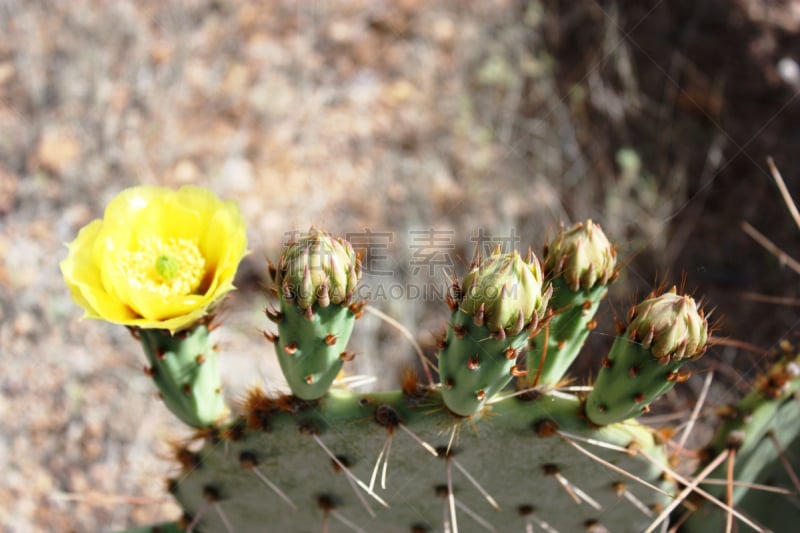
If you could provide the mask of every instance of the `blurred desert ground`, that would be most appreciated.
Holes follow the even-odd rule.
[[[4,531],[106,531],[178,516],[178,510],[165,496],[165,476],[173,471],[167,442],[187,435],[156,400],[137,347],[124,328],[82,320],[62,283],[58,263],[80,227],[102,214],[105,203],[123,188],[140,183],[168,185],[202,184],[240,203],[248,222],[251,253],[244,263],[220,333],[227,394],[235,401],[250,384],[281,388],[271,347],[262,340],[266,256],[276,258],[288,231],[319,225],[337,233],[390,232],[371,237],[375,273],[364,276],[367,288],[442,285],[442,264],[430,271],[426,256],[463,273],[479,230],[493,237],[520,235],[519,248],[539,248],[558,225],[592,217],[616,240],[629,265],[605,306],[607,318],[662,278],[703,294],[724,323],[718,333],[768,350],[781,339],[797,340],[798,307],[761,303],[743,297],[748,292],[798,298],[798,277],[741,232],[739,222],[746,219],[791,254],[797,252],[800,237],[766,169],[765,156],[773,155],[791,190],[800,197],[800,71],[800,3],[787,1],[605,1],[579,0],[230,2],[85,1],[55,2],[0,0],[0,471],[0,522]],[[414,362],[412,348],[391,328],[369,315],[360,321],[351,348],[360,354],[350,372],[379,375],[378,387],[393,387],[397,370]],[[447,307],[431,298],[383,298],[376,294],[370,303],[405,324],[432,354],[432,334],[445,326]],[[765,356],[718,346],[695,368],[700,372],[721,361],[712,402],[731,401]],[[592,369],[615,332],[609,317],[592,336],[584,367]],[[693,379],[667,401],[671,409],[692,403],[702,380]]]

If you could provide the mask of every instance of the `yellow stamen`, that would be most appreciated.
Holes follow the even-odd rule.
[[[157,236],[148,236],[141,241],[138,250],[125,252],[120,263],[120,269],[133,290],[153,293],[161,296],[186,295],[195,292],[202,282],[205,271],[205,261],[196,243],[190,240],[171,238],[165,240]]]

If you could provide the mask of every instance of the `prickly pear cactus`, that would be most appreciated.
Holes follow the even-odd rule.
[[[183,471],[169,482],[169,490],[186,512],[180,524],[188,531],[264,531],[316,530],[334,527],[356,531],[506,531],[538,529],[549,531],[643,531],[677,493],[666,451],[650,429],[628,418],[618,423],[598,423],[586,417],[587,399],[551,385],[530,390],[500,392],[511,380],[525,377],[516,371],[516,359],[554,311],[548,305],[551,289],[535,256],[497,252],[475,263],[461,283],[454,283],[449,329],[439,354],[440,385],[421,385],[413,374],[405,378],[401,391],[364,394],[327,391],[310,400],[297,395],[270,397],[259,390],[251,391],[237,418],[215,430],[198,433],[202,446],[181,448],[176,455]],[[278,347],[298,338],[296,331],[279,329]],[[273,277],[281,288],[287,276],[276,273]],[[325,338],[317,332],[311,332],[303,340]]]
[[[569,395],[548,395],[533,399],[509,398],[493,404],[482,416],[467,420],[448,413],[439,391],[416,387],[407,391],[369,394],[331,393],[316,402],[302,402],[292,398],[267,398],[258,393],[250,395],[246,414],[184,462],[184,471],[170,483],[170,489],[188,514],[187,519],[196,530],[228,532],[271,531],[317,531],[328,521],[338,530],[394,532],[435,531],[525,531],[526,526],[561,531],[580,531],[590,525],[616,531],[640,532],[675,489],[672,483],[663,480],[661,468],[642,459],[644,453],[663,466],[667,458],[648,430],[634,422],[599,428],[584,419],[580,399]],[[587,451],[608,461],[608,465],[586,455]],[[587,439],[603,443],[603,447],[585,443]]]
[[[196,431],[175,453],[181,470],[167,485],[185,512],[178,521],[132,531],[242,532],[347,530],[392,532],[525,531],[653,531],[685,497],[674,480],[680,478],[658,432],[633,420],[651,402],[686,376],[677,368],[703,354],[708,338],[708,323],[692,298],[671,292],[651,296],[634,307],[623,335],[616,340],[593,387],[565,387],[560,381],[583,344],[608,283],[616,277],[616,252],[598,226],[588,221],[558,235],[545,251],[545,270],[534,255],[496,252],[475,262],[460,283],[453,282],[447,335],[439,344],[439,383],[420,384],[413,372],[404,377],[401,390],[363,394],[328,390],[349,358],[345,347],[363,304],[352,299],[361,273],[358,258],[349,243],[316,229],[287,245],[277,265],[268,264],[279,308],[267,312],[279,333],[267,333],[293,394],[272,396],[254,389],[230,417],[222,399],[215,352],[208,335],[213,308],[228,289],[244,247],[236,245],[236,260],[222,264],[224,241],[208,239],[208,278],[220,277],[224,287],[190,309],[190,313],[142,323],[142,317],[123,317],[143,344],[153,378],[170,410]],[[792,360],[742,404],[713,446],[728,445],[732,435],[741,436],[742,479],[760,480],[763,464],[776,462],[762,448],[764,428],[755,422],[775,411],[798,420],[797,403],[785,400],[797,392],[797,360]],[[784,446],[796,446],[796,427],[774,437]],[[76,260],[64,269],[67,280],[80,267],[95,272]],[[181,322],[181,328],[164,328],[165,320]],[[749,502],[749,490],[742,491],[741,503]],[[705,492],[716,508],[725,505]],[[151,231],[169,230],[159,223]],[[244,227],[231,226],[241,237]],[[158,189],[153,198],[169,194]]]

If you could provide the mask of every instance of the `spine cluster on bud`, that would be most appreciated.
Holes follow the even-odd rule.
[[[651,296],[631,309],[625,333],[616,339],[609,354],[604,360],[596,382],[586,401],[586,413],[593,422],[599,424],[609,424],[636,416],[647,411],[649,404],[672,388],[676,382],[685,381],[691,375],[687,372],[679,372],[680,368],[689,361],[699,358],[706,350],[709,331],[707,318],[693,298],[687,295],[679,295],[674,287],[669,292]]]
[[[353,357],[344,350],[353,330],[355,320],[360,313],[360,305],[353,302],[353,296],[361,274],[360,262],[350,243],[343,239],[334,238],[324,231],[313,228],[307,234],[287,245],[280,258],[277,267],[270,262],[269,270],[275,284],[281,310],[267,312],[268,317],[277,323],[279,334],[274,339],[279,362],[292,392],[301,399],[314,400],[324,395],[341,369],[343,362]]]
[[[669,291],[657,297],[649,298],[632,309],[627,330],[631,339],[640,343],[642,347],[651,349],[652,355],[663,365],[687,359],[696,359],[705,352],[708,334],[708,323],[703,311],[697,307],[695,300],[687,295],[678,295],[675,286]]]
[[[485,259],[477,259],[460,285],[454,281],[453,297],[448,300],[452,314],[447,334],[441,345],[439,356],[439,370],[442,382],[442,394],[444,402],[451,411],[462,416],[471,416],[480,410],[488,399],[505,386],[518,371],[516,361],[523,350],[529,335],[543,324],[551,291],[550,285],[545,283],[541,264],[531,252],[524,261],[518,252],[501,253],[499,249]]]
[[[331,305],[349,305],[361,276],[361,267],[352,245],[344,239],[334,238],[322,230],[311,228],[307,235],[288,243],[279,259],[278,266],[269,265],[270,273],[284,300],[293,302],[305,312],[316,304],[322,309]]]
[[[580,289],[588,290],[597,285],[607,285],[617,277],[616,262],[616,250],[598,224],[589,219],[586,223],[580,222],[567,231],[561,231],[549,244],[545,249],[544,258],[546,272],[563,280],[568,287],[575,293]]]
[[[589,333],[595,325],[594,317],[601,301],[607,293],[609,284],[617,278],[616,261],[616,250],[605,235],[600,226],[589,220],[585,223],[579,223],[568,230],[563,230],[545,247],[544,254],[545,277],[552,280],[554,292],[550,304],[555,313],[549,323],[549,327],[530,340],[526,366],[529,371],[524,383],[529,386],[543,385],[552,387],[563,377],[583,346]]]

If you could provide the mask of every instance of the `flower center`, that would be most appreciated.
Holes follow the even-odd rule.
[[[205,271],[205,261],[195,242],[187,239],[170,238],[165,240],[157,236],[148,236],[140,242],[139,250],[124,253],[120,268],[129,281],[130,287],[136,291],[155,293],[161,296],[184,295],[193,293],[201,284]]]
[[[165,255],[160,255],[156,261],[156,273],[166,282],[170,282],[178,275],[179,265],[178,259],[173,256]]]

